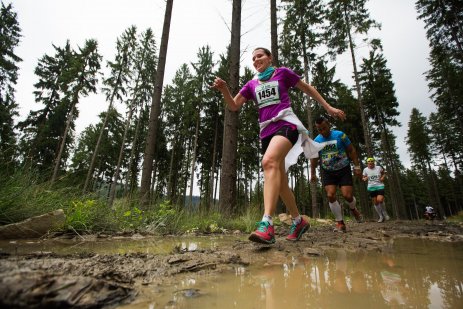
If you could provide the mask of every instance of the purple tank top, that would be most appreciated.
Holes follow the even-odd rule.
[[[290,107],[291,105],[288,91],[297,84],[301,77],[291,70],[285,67],[276,68],[275,74],[267,81],[261,82],[256,79],[251,80],[246,83],[240,91],[240,94],[244,96],[247,100],[252,100],[256,102],[259,109],[259,122],[263,122],[277,115],[282,110]],[[282,120],[271,123],[261,131],[260,138],[262,139],[271,135],[278,131],[281,127],[289,124],[288,122]]]

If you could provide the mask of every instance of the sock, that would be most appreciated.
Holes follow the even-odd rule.
[[[343,220],[342,211],[341,207],[338,201],[336,199],[336,201],[332,203],[330,201],[329,206],[330,208],[335,217],[336,222],[337,221],[341,221]]]
[[[298,215],[298,216],[292,219],[293,224],[297,224],[296,225],[300,223],[302,219],[301,215]]]
[[[382,211],[381,202],[380,204],[376,204],[374,205],[375,209],[377,212],[380,218],[383,218]]]
[[[381,203],[378,205],[380,205],[382,212],[383,216],[386,218],[388,218],[389,217],[387,213],[386,208],[384,204],[385,203]]]
[[[352,202],[348,202],[349,208],[351,209],[355,209],[356,207],[356,199],[354,196]]]
[[[273,224],[272,216],[268,215],[264,215],[262,219],[262,221],[267,222],[269,222],[270,225],[274,225]]]

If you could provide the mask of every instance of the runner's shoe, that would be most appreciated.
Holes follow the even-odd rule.
[[[384,222],[384,217],[381,216],[377,222],[380,223]]]
[[[309,229],[310,225],[309,223],[302,218],[301,219],[301,220],[298,225],[293,222],[291,226],[290,233],[287,237],[286,240],[292,241],[296,241],[300,239],[302,235],[303,234]]]
[[[265,244],[271,244],[275,243],[275,236],[274,229],[273,225],[270,225],[270,223],[266,221],[260,221],[262,222],[257,222],[257,229],[249,236],[249,240],[255,242]]]
[[[336,221],[336,228],[333,230],[336,232],[346,233],[346,226],[344,222],[345,221]]]
[[[358,210],[357,208],[353,208],[355,209],[350,209],[350,211],[353,215],[354,216],[357,223],[361,223],[363,222],[363,218],[361,214]]]
[[[384,215],[385,222],[386,221],[390,220],[390,216],[386,213]]]

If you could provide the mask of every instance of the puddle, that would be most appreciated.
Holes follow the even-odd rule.
[[[301,259],[290,257],[283,263],[277,264],[270,262],[261,266],[245,268],[236,268],[233,272],[210,276],[190,274],[180,279],[174,286],[146,286],[137,300],[131,304],[118,307],[123,309],[186,308],[264,308],[268,309],[279,308],[291,309],[296,308],[463,308],[463,248],[460,244],[444,243],[421,240],[397,239],[383,252],[349,252],[339,249],[328,252],[326,256]]]
[[[86,241],[61,239],[43,240],[30,240],[0,241],[0,253],[3,252],[11,254],[25,254],[33,252],[52,252],[59,255],[87,253],[106,254],[127,254],[134,253],[157,254],[170,254],[173,250],[180,251],[192,251],[210,249],[214,249],[220,246],[226,246],[234,242],[237,238],[217,236],[209,237],[179,237],[169,236],[165,237],[129,238],[125,237],[106,239],[101,239]]]
[[[167,285],[139,284],[136,288],[141,292],[131,304],[118,306],[124,309],[164,309],[251,308],[282,309],[304,308],[463,308],[463,246],[459,243],[430,241],[425,239],[398,238],[389,242],[387,247],[380,252],[360,250],[347,251],[341,248],[328,251],[323,256],[312,256],[300,254],[293,254],[283,248],[273,247],[269,250],[257,250],[250,255],[252,262],[250,267],[236,267],[231,271],[226,271],[205,275],[200,272],[180,274],[175,277],[175,283]],[[124,254],[129,253],[170,254],[172,250],[189,251],[226,248],[230,249],[234,243],[243,238],[228,236],[215,236],[213,237],[158,237],[138,239],[108,239],[81,242],[72,240],[16,241],[0,241],[0,253],[20,254],[34,252],[52,252],[56,254],[95,253],[100,254]],[[303,246],[303,241],[296,246]]]

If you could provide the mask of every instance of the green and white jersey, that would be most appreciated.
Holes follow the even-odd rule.
[[[366,167],[363,171],[363,175],[368,177],[368,183],[367,190],[370,191],[383,190],[384,188],[384,183],[380,181],[381,175],[382,171],[383,173],[383,168],[379,166],[375,165],[375,167],[373,168]]]

